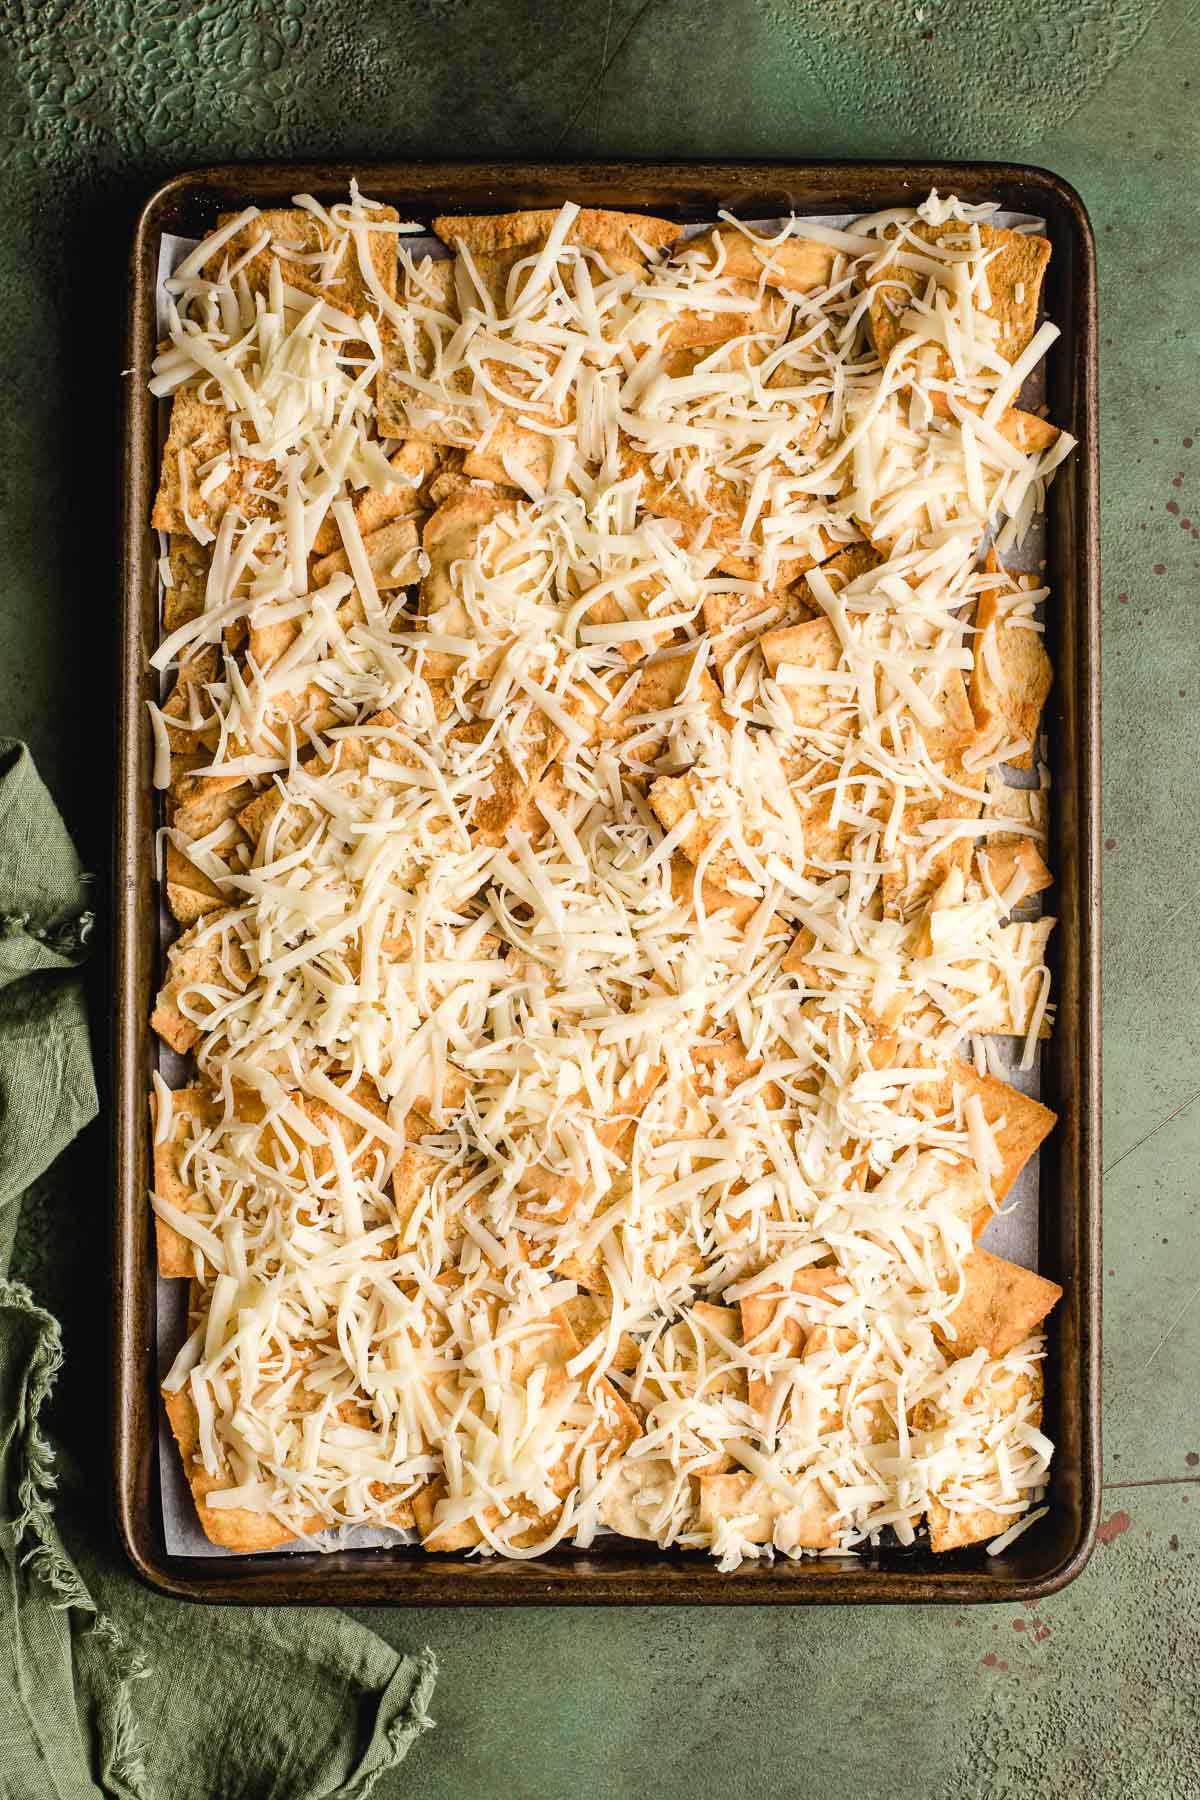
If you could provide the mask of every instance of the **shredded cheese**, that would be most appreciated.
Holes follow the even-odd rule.
[[[348,205],[298,201],[321,228],[317,297],[272,274],[251,292],[248,256],[220,256],[255,210],[222,227],[176,271],[168,339],[150,385],[160,395],[186,385],[221,406],[229,439],[198,465],[180,459],[181,508],[206,559],[205,591],[152,658],[178,683],[151,709],[155,784],[169,791],[168,845],[214,890],[173,952],[155,1019],[196,1079],[173,1097],[157,1075],[155,1214],[181,1244],[195,1281],[192,1325],[165,1389],[193,1411],[209,1506],[270,1516],[293,1536],[347,1523],[417,1529],[428,1546],[532,1557],[610,1529],[711,1552],[725,1569],[748,1557],[912,1541],[926,1514],[985,1523],[1000,1552],[1034,1515],[1053,1449],[1038,1428],[1041,1340],[955,1356],[952,1322],[970,1278],[973,1232],[1002,1199],[1009,1175],[1003,1115],[966,1087],[954,1056],[966,1039],[990,1081],[989,1033],[1023,1041],[1023,1068],[1052,1021],[1046,918],[1012,917],[974,843],[1045,833],[1040,813],[979,752],[969,685],[978,664],[1004,690],[995,633],[975,636],[979,559],[989,533],[1025,531],[1065,450],[1024,453],[1002,431],[1008,407],[1057,334],[1045,324],[1010,366],[998,354],[981,220],[988,215],[933,196],[919,215],[956,226],[949,249],[911,236],[914,213],[895,211],[836,232],[811,225],[762,238],[732,220],[666,254],[617,254],[565,206],[529,249],[498,259],[465,241],[452,262],[416,261],[400,230],[354,190]],[[881,366],[870,336],[871,296],[895,294],[904,336]],[[372,256],[371,232],[395,233],[399,264],[393,297]],[[357,321],[337,301],[346,270],[357,269],[372,309]],[[399,475],[381,406],[424,473]],[[1044,590],[1021,590],[1018,622],[1036,631]]]

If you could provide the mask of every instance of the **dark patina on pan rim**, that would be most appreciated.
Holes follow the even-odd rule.
[[[180,174],[161,185],[141,209],[132,250],[127,321],[114,881],[115,1473],[117,1525],[136,1574],[164,1594],[207,1602],[340,1605],[965,1603],[1040,1601],[1080,1573],[1095,1542],[1100,1496],[1100,1321],[1099,604],[1096,266],[1092,229],[1079,194],[1050,171],[1004,163],[731,162],[242,164]],[[166,1552],[159,1497],[154,1262],[146,1095],[153,1050],[148,1018],[159,969],[152,841],[157,820],[144,701],[152,696],[146,660],[156,632],[156,543],[148,522],[156,478],[156,405],[144,388],[155,346],[155,270],[163,231],[202,235],[223,209],[284,204],[299,190],[336,199],[352,178],[411,218],[556,205],[566,200],[701,221],[724,207],[747,218],[785,212],[862,213],[919,201],[932,189],[1043,216],[1054,249],[1046,287],[1047,312],[1063,333],[1050,355],[1049,414],[1080,441],[1050,490],[1047,641],[1057,677],[1046,715],[1053,777],[1050,860],[1055,872],[1057,1025],[1044,1058],[1044,1096],[1061,1118],[1042,1154],[1040,1267],[1066,1290],[1049,1323],[1045,1426],[1057,1445],[1046,1515],[998,1558],[979,1545],[944,1556],[898,1547],[717,1570],[708,1556],[613,1538],[530,1562],[430,1555],[417,1548],[187,1557]]]

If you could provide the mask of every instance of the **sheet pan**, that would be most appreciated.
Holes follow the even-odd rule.
[[[118,1520],[133,1566],[158,1588],[195,1599],[412,1603],[947,1601],[1038,1598],[1077,1574],[1093,1541],[1098,1492],[1098,858],[1098,702],[1094,262],[1088,218],[1074,192],[1043,171],[983,165],[810,165],[694,165],[245,167],[180,176],[153,195],[139,219],[130,288],[117,822],[115,1171],[117,1180],[116,1461]],[[1057,1442],[1048,1515],[998,1559],[979,1546],[945,1557],[896,1548],[718,1572],[706,1557],[612,1538],[532,1564],[429,1555],[374,1533],[357,1534],[337,1550],[247,1556],[218,1551],[199,1532],[173,1448],[159,1421],[158,1366],[177,1331],[168,1284],[154,1276],[145,1087],[160,1050],[146,1022],[163,946],[152,854],[155,819],[144,702],[154,691],[146,660],[158,637],[157,544],[147,522],[157,469],[157,406],[144,390],[156,334],[159,277],[178,237],[197,238],[230,206],[285,203],[301,189],[329,198],[344,192],[353,173],[367,192],[421,221],[443,210],[501,210],[573,200],[671,214],[694,226],[725,208],[757,221],[791,212],[835,218],[922,199],[931,186],[1043,219],[1053,244],[1046,309],[1064,333],[1050,354],[1050,413],[1081,441],[1051,490],[1045,549],[1052,595],[1047,638],[1058,676],[1048,715],[1053,775],[1050,859],[1056,873],[1058,1024],[1037,1081],[1062,1118],[1016,1213],[990,1231],[988,1245],[1041,1268],[1067,1289],[1051,1322],[1046,1426]]]

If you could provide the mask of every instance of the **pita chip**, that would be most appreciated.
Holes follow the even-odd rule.
[[[221,402],[202,399],[195,384],[181,386],[174,395],[158,490],[150,520],[154,528],[204,544],[212,540],[227,506],[233,502],[249,518],[269,512],[272,503],[252,490],[267,466],[231,456],[230,415]],[[206,496],[199,492],[207,477],[226,464],[228,471]]]
[[[808,621],[766,633],[759,642],[768,670],[786,697],[796,724],[804,729],[828,729],[833,716],[855,697],[852,683],[829,681],[823,677],[837,677],[842,663],[842,643],[831,621],[823,615]]]
[[[364,540],[385,525],[398,519],[417,517],[433,509],[430,489],[442,465],[444,451],[424,438],[414,436],[406,439],[387,459],[397,479],[388,489],[364,488],[353,502],[355,519]],[[340,532],[332,514],[327,514],[318,529],[313,545],[314,552],[322,558],[336,552],[341,546]]]
[[[483,278],[497,308],[505,313],[510,275],[519,263],[534,256],[544,247],[560,215],[560,208],[492,215],[444,215],[433,219],[433,230],[452,250],[466,250]],[[563,242],[596,252],[616,275],[640,269],[679,237],[681,227],[677,222],[645,215],[581,208],[569,226]]]
[[[168,1134],[164,1140],[153,1144],[153,1181],[155,1194],[184,1213],[195,1211],[197,1198],[194,1188],[184,1176],[183,1163],[186,1152],[198,1134],[217,1119],[220,1109],[209,1089],[197,1085],[174,1090],[171,1099],[171,1121]],[[158,1272],[165,1279],[188,1278],[195,1273],[195,1253],[187,1239],[155,1213],[155,1226]],[[152,1090],[149,1103],[152,1134],[157,1137],[160,1109],[157,1092]]]
[[[931,1550],[940,1554],[996,1537],[1014,1523],[1014,1516],[1000,1513],[984,1507],[970,1507],[953,1510],[934,1496],[927,1502],[926,1515],[929,1528]]]
[[[228,899],[216,882],[169,839],[166,845],[164,867],[167,902],[173,916],[181,925],[190,926],[227,906]]]
[[[1029,838],[1019,838],[1010,843],[1004,843],[991,839],[975,851],[975,859],[981,880],[986,888],[994,889],[1010,911],[1053,884],[1053,877],[1033,840]]]
[[[959,1359],[982,1347],[991,1358],[1001,1358],[1037,1329],[1062,1295],[1062,1287],[1030,1271],[976,1247],[964,1261],[962,1295],[948,1313],[946,1325],[934,1325],[935,1333],[948,1355]]]
[[[197,924],[180,936],[168,951],[166,977],[151,1018],[152,1027],[173,1049],[182,1054],[193,1048],[203,1032],[203,1025],[184,1014],[182,1004],[195,1009],[205,989],[217,989],[217,999],[208,1002],[210,1010],[246,987],[250,971],[243,950],[215,923],[219,915]]]
[[[377,589],[383,592],[410,585],[420,579],[423,566],[416,523],[411,518],[398,517],[364,536],[363,545]],[[340,548],[318,560],[313,568],[313,579],[318,586],[324,586],[335,573],[352,573],[348,552]]]
[[[253,251],[240,269],[253,293],[268,294],[273,263],[277,260],[285,283],[312,299],[319,298],[354,321],[367,312],[378,322],[378,304],[361,266],[353,236],[331,231],[317,216],[301,207],[270,209],[257,213],[201,267],[209,279],[217,279],[221,265],[232,264]],[[399,223],[399,214],[389,206],[372,207],[368,222],[368,249],[375,282],[392,299],[396,292],[396,233],[370,227]],[[218,224],[225,225],[235,215],[222,215]],[[269,241],[257,248],[266,233]]]
[[[269,1550],[294,1541],[297,1534],[270,1514],[253,1512],[243,1508],[217,1507],[207,1503],[211,1495],[236,1485],[232,1472],[227,1469],[215,1476],[206,1471],[200,1451],[198,1415],[190,1392],[184,1388],[175,1393],[164,1393],[165,1409],[195,1504],[199,1522],[209,1541],[225,1549],[244,1552]],[[316,1514],[303,1521],[304,1532],[315,1533],[325,1528],[326,1521]]]
[[[979,594],[975,614],[974,662],[970,682],[971,707],[981,742],[992,747],[1018,740],[1024,748],[1005,757],[1014,768],[1031,768],[1038,737],[1041,715],[1052,684],[1052,669],[1041,631],[1010,616],[1000,597],[1005,588],[1018,597],[1010,577],[996,567],[1002,583]]]
[[[742,1538],[751,1543],[772,1544],[783,1551],[835,1548],[838,1537],[832,1522],[836,1509],[817,1481],[810,1480],[800,1505],[764,1481],[745,1471],[699,1476],[699,1528],[715,1535],[720,1525],[738,1519]],[[804,1487],[804,1477],[795,1478],[792,1486]]]
[[[977,226],[981,248],[991,257],[986,266],[987,304],[977,309],[996,322],[995,351],[1006,361],[1013,364],[1034,336],[1042,279],[1051,254],[1050,242],[1044,238],[981,223]],[[930,278],[926,271],[906,268],[902,262],[892,262],[871,276],[870,325],[878,356],[885,362],[906,332],[901,318],[913,297],[923,294]],[[918,242],[961,253],[953,260],[961,260],[968,248],[971,228],[951,219],[937,226],[919,220],[910,228]],[[950,373],[950,362],[942,353],[939,368],[943,375]],[[939,268],[938,285],[945,285]]]

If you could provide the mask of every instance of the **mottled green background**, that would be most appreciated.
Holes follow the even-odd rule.
[[[27,736],[100,882],[110,846],[112,649],[123,260],[134,208],[163,174],[217,159],[289,155],[947,155],[1008,157],[1048,165],[1079,186],[1098,231],[1102,285],[1106,991],[1105,1522],[1093,1564],[1072,1589],[1036,1610],[558,1612],[371,1614],[370,1623],[398,1645],[433,1644],[442,1661],[437,1737],[416,1750],[387,1791],[439,1796],[716,1796],[768,1793],[828,1800],[1200,1796],[1200,1416],[1200,1235],[1196,1228],[1200,1116],[1197,721],[1200,716],[1200,411],[1196,191],[1200,176],[1200,8],[1195,3],[793,0],[609,0],[586,6],[546,0],[218,0],[0,2],[0,416],[0,730]],[[110,1207],[103,1124],[67,1156],[26,1206],[17,1269],[64,1318],[71,1358],[56,1412],[60,1432],[93,1470],[107,1467],[104,1359],[83,1353],[107,1320]],[[107,1028],[105,973],[93,968],[98,1034]]]

